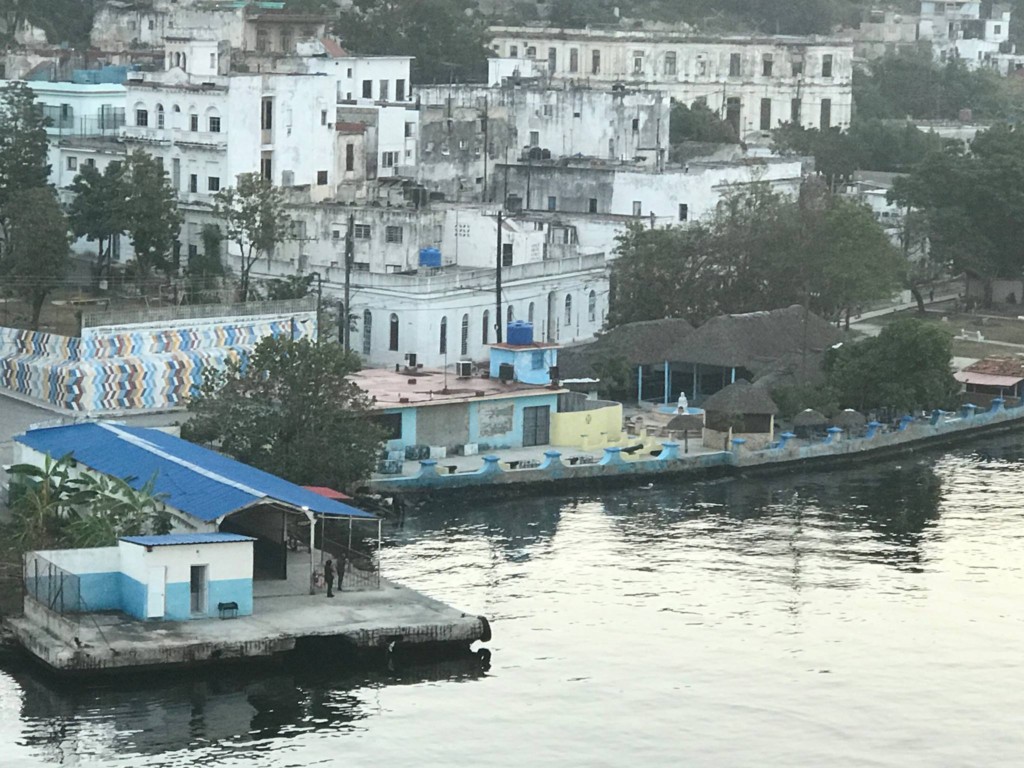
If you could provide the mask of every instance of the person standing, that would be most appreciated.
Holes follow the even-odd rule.
[[[334,565],[331,559],[327,559],[324,568],[324,575],[327,588],[327,598],[334,598],[333,587],[335,576]]]

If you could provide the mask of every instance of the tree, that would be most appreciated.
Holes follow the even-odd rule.
[[[13,42],[15,33],[26,23],[44,30],[48,42],[55,44],[64,42],[81,43],[88,43],[93,14],[93,3],[89,0],[0,0],[0,17],[5,23],[5,34],[0,38],[9,45]]]
[[[42,308],[47,295],[60,285],[70,266],[68,223],[51,190],[44,187],[24,190],[8,204],[8,225],[7,256],[1,264],[4,281],[30,304],[32,313],[31,326],[33,330],[37,329]]]
[[[190,419],[181,427],[184,438],[215,447],[239,460],[300,484],[346,488],[367,477],[373,470],[383,437],[382,432],[370,419],[371,400],[348,377],[360,368],[359,357],[334,344],[316,344],[306,339],[296,340],[266,337],[257,346],[247,361],[233,363],[226,373],[212,376],[189,402]]]
[[[355,52],[370,54],[412,56],[412,78],[415,83],[448,82],[482,82],[486,76],[488,36],[484,22],[472,0],[353,0],[351,8],[342,12],[336,29],[348,48]]]
[[[127,230],[135,252],[137,274],[140,284],[156,269],[168,273],[173,270],[182,218],[177,208],[177,197],[157,159],[141,151],[134,151],[128,158],[124,171],[127,191],[126,212]]]
[[[8,82],[0,88],[0,228],[5,239],[8,235],[9,211],[12,202],[22,191],[46,186],[50,171],[47,156],[48,141],[46,131],[48,120],[37,103],[34,92],[23,82]]]
[[[670,114],[670,143],[674,145],[686,141],[733,144],[738,143],[738,137],[732,125],[718,116],[705,104],[697,102],[690,107],[680,102],[673,102]]]
[[[251,270],[261,256],[270,256],[275,246],[284,239],[288,232],[290,218],[285,210],[283,193],[268,180],[255,173],[238,175],[236,187],[220,190],[215,197],[215,215],[224,221],[227,238],[234,243],[240,253],[240,290],[242,302],[249,299]]]
[[[97,242],[96,278],[109,277],[112,248],[116,239],[123,234],[127,225],[130,199],[126,178],[125,167],[119,162],[110,162],[102,173],[93,165],[84,165],[73,181],[70,189],[76,194],[69,207],[69,218],[75,237],[86,237]]]
[[[952,342],[950,333],[934,325],[907,317],[885,327],[878,336],[853,343],[846,343],[826,355],[826,369],[830,386],[837,394],[841,407],[851,407],[861,411],[889,408],[904,412],[925,409],[950,407],[960,387],[953,377],[950,365]]]

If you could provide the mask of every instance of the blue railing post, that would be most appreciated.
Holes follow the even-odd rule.
[[[824,442],[827,443],[832,443],[839,442],[840,436],[843,432],[841,428],[834,426],[827,429],[827,436]]]
[[[871,439],[875,437],[878,433],[879,428],[881,427],[881,423],[875,420],[873,420],[867,423],[867,431],[864,439]]]
[[[796,437],[795,433],[791,432],[784,432],[779,435],[779,442],[777,446],[778,449],[781,450],[786,448],[788,442]]]

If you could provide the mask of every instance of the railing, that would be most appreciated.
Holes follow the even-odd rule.
[[[99,312],[84,312],[82,318],[82,327],[101,327],[111,325],[119,325],[221,317],[238,317],[268,314],[283,314],[314,311],[316,307],[316,297],[312,296],[300,299],[279,301],[265,301],[230,304],[196,305],[183,305],[170,307],[124,310],[111,310]]]
[[[334,557],[340,574],[343,566],[344,571],[339,582],[339,588],[343,590],[367,590],[380,588],[380,572],[378,555],[353,549],[335,540],[325,537],[322,541],[323,549]]]
[[[27,594],[45,607],[59,614],[77,613],[82,611],[80,588],[80,577],[65,570],[36,553],[27,553],[25,561],[25,583]]]

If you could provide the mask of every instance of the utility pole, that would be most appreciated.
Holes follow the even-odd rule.
[[[345,352],[350,352],[350,323],[349,319],[351,314],[350,303],[350,295],[351,273],[353,261],[354,233],[354,214],[349,214],[345,243],[344,266],[344,292],[342,318],[342,336],[343,348]]]
[[[497,213],[497,234],[496,257],[496,281],[495,285],[496,297],[496,340],[499,344],[503,342],[502,325],[502,213],[500,208]]]

